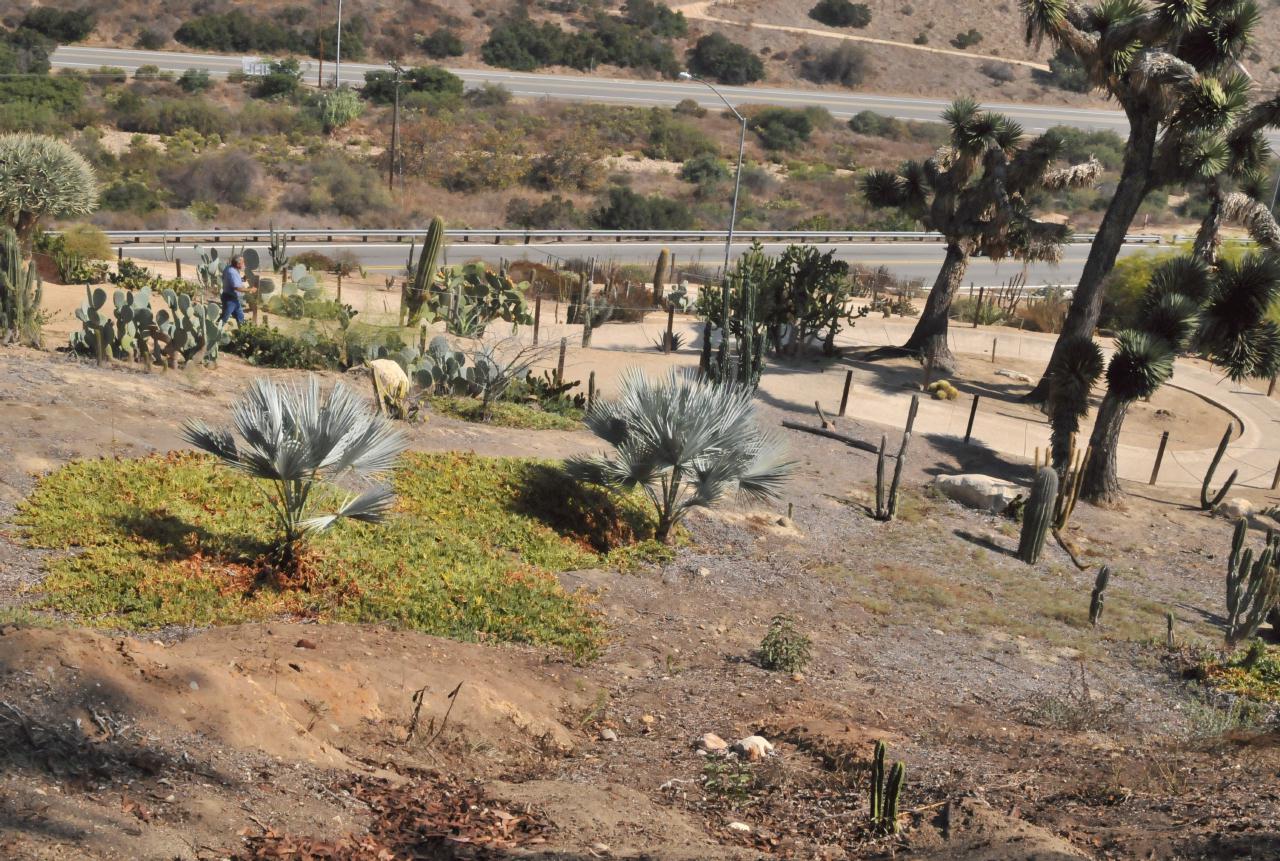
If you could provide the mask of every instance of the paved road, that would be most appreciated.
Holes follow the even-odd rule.
[[[556,259],[597,258],[622,262],[652,262],[664,246],[675,256],[677,267],[697,263],[716,269],[723,264],[723,244],[711,242],[655,243],[556,242],[525,245],[501,245],[453,242],[446,250],[453,263],[475,258],[496,264],[500,260],[527,259],[545,263]],[[839,258],[868,266],[887,266],[897,277],[932,282],[943,259],[943,247],[936,243],[843,243],[833,245]],[[408,254],[409,243],[289,243],[290,254],[314,249],[331,256],[351,250],[371,272],[401,272]],[[1073,245],[1066,247],[1063,260],[1059,265],[1034,264],[1028,268],[1028,285],[1075,285],[1089,250],[1088,245]],[[980,286],[998,285],[1021,271],[1021,264],[1010,260],[997,264],[983,258],[972,261],[966,280]],[[139,258],[158,260],[163,256],[159,245],[125,245],[125,254]],[[187,265],[199,260],[192,246],[178,248],[175,255]],[[777,255],[786,249],[784,243],[765,243],[766,252]],[[1123,248],[1122,255],[1142,251],[1145,246],[1133,245]],[[270,258],[265,245],[254,245],[264,261]],[[737,252],[749,246],[735,244]]]
[[[689,97],[708,107],[721,106],[716,96],[700,84],[662,80],[610,79],[590,76],[523,73],[483,69],[452,69],[470,88],[485,83],[500,84],[519,97],[643,105],[672,105]],[[950,100],[878,95],[868,93],[725,86],[719,89],[735,104],[764,103],[796,107],[824,106],[837,118],[847,118],[862,110],[872,110],[903,119],[936,121]],[[111,66],[132,71],[142,65],[156,65],[159,69],[180,72],[189,68],[202,68],[219,77],[242,68],[241,56],[62,46],[53,55],[54,66],[87,69]],[[1128,124],[1121,112],[1044,105],[989,103],[985,106],[1004,112],[1033,132],[1058,124],[1126,133]],[[342,63],[342,82],[362,84],[365,71],[388,68],[384,65]],[[304,61],[308,80],[316,79],[315,63]],[[326,64],[325,77],[331,77],[332,64]]]

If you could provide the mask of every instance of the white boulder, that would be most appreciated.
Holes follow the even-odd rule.
[[[998,514],[1004,511],[1017,497],[1025,495],[1024,489],[1015,483],[980,474],[961,474],[959,475],[939,475],[934,480],[933,485],[943,495],[966,506]]]

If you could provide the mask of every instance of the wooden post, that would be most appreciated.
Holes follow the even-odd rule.
[[[540,292],[535,299],[535,306],[533,330],[533,344],[536,346],[539,342],[540,322],[542,297]]]
[[[556,374],[556,382],[557,386],[562,385],[564,377],[564,370],[567,348],[567,338],[561,338],[560,343],[559,356]]]
[[[995,363],[996,359],[997,346],[998,338],[993,338],[993,342],[991,360],[992,363]]]
[[[975,307],[973,323],[973,328],[977,328],[979,324],[985,293],[985,287],[979,287],[979,294],[977,303]]]
[[[336,296],[336,302],[341,305],[342,297],[342,273],[340,268],[337,273]]]
[[[176,277],[181,280],[182,277],[182,262],[180,258],[175,258],[176,273]]]
[[[852,381],[852,370],[847,370],[839,410],[839,417],[845,417]]]
[[[596,373],[593,369],[589,374],[588,389],[588,397],[587,402],[588,410],[593,408],[596,395]]]
[[[668,310],[667,328],[663,345],[663,353],[670,353],[674,346],[673,333],[674,311],[674,306],[670,306]]]
[[[1161,436],[1155,460],[1149,482],[1149,485],[1154,486],[1157,481],[1158,475],[1166,449],[1169,437],[1169,431],[1164,431]],[[1280,475],[1280,471],[1276,474]]]
[[[1273,394],[1276,387],[1277,377],[1273,376],[1270,380],[1269,385],[1267,392],[1267,397],[1270,398]]]
[[[1034,472],[1038,473],[1040,466],[1040,447],[1036,446],[1034,452]]]
[[[973,428],[977,414],[980,397],[975,394],[973,398],[971,409],[969,416],[964,439],[964,443],[969,444],[971,437]]]
[[[1274,491],[1280,486],[1280,463],[1278,463],[1276,471],[1273,477],[1273,480],[1270,489]]]

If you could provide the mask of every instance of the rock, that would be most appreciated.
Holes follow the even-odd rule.
[[[644,714],[641,718],[641,722],[646,726],[652,726],[656,721],[655,717],[650,714]]]
[[[984,510],[994,514],[1002,513],[1017,497],[1024,495],[1025,491],[1015,483],[980,474],[962,474],[958,475],[941,475],[934,478],[933,486],[946,497],[969,507]]]
[[[591,845],[591,851],[600,854],[611,854],[611,847],[607,844],[601,842],[597,842]]]
[[[794,672],[791,677],[792,681],[798,683],[803,682],[805,678],[804,674],[800,672]]]
[[[698,576],[704,578],[710,576],[710,570],[705,567],[700,567],[697,571]]]
[[[735,743],[733,749],[750,761],[757,761],[771,754],[775,748],[770,742],[761,736],[754,735],[742,739]]]
[[[995,371],[995,375],[1008,378],[1017,381],[1031,383],[1031,377],[1024,373],[1009,369],[999,369]]]
[[[701,750],[710,753],[714,753],[727,751],[729,747],[728,743],[724,739],[713,733],[706,733],[697,741],[697,747]]]
[[[750,826],[744,823],[737,821],[733,821],[728,824],[728,828],[731,830],[744,833],[749,833],[751,830]]]
[[[605,728],[600,731],[599,736],[600,740],[612,742],[618,740],[618,736],[614,730],[610,728]]]
[[[1255,512],[1255,507],[1247,498],[1237,497],[1226,500],[1215,509],[1215,514],[1224,517],[1232,522],[1251,517]]]
[[[317,644],[311,640],[303,638],[298,640],[295,644],[295,648],[314,650],[318,648]]]
[[[193,691],[199,691],[200,687],[197,681],[193,680],[189,682],[189,689]]]

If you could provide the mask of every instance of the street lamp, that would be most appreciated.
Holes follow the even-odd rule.
[[[722,336],[727,346],[729,336],[729,306],[730,302],[728,278],[738,206],[747,128],[747,121],[732,104],[715,86],[705,79],[684,71],[677,76],[682,80],[700,83],[706,86],[718,97],[740,122],[741,128],[730,219],[726,239],[722,291],[722,321],[723,329]],[[709,342],[710,328],[708,323],[707,338]],[[730,350],[726,345],[726,355]]]

